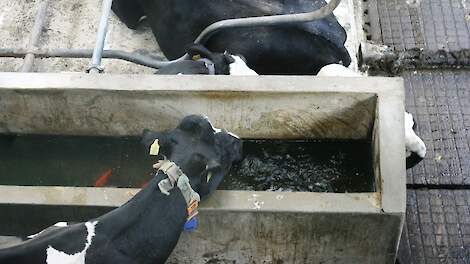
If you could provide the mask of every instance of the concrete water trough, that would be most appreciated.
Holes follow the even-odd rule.
[[[164,130],[174,127],[181,118],[189,114],[198,113],[207,115],[215,125],[233,132],[246,139],[365,139],[371,142],[372,163],[375,182],[373,192],[359,193],[275,192],[234,190],[218,191],[201,205],[198,230],[184,234],[168,263],[394,263],[405,212],[405,171],[403,117],[404,107],[402,79],[373,77],[349,78],[259,76],[255,77],[203,76],[100,75],[68,74],[0,73],[0,133],[4,135],[25,134],[88,136],[138,136],[144,128]],[[0,235],[16,236],[30,234],[58,221],[80,221],[103,213],[124,203],[137,192],[138,188],[107,188],[64,186],[46,186],[40,181],[23,182],[20,186],[7,181],[8,175],[0,175]],[[25,178],[33,180],[34,169]],[[41,164],[37,164],[36,171],[41,172]],[[7,161],[0,161],[0,167],[5,166]],[[29,145],[33,154],[36,146]]]

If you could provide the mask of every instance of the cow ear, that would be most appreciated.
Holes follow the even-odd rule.
[[[141,143],[142,143],[145,149],[145,150],[149,152],[149,154],[156,155],[160,153],[150,153],[151,149],[154,151],[161,148],[166,145],[166,134],[153,131],[146,129],[144,129],[142,135]],[[156,143],[155,144],[157,138],[158,142]],[[158,143],[158,146],[154,145]]]
[[[199,55],[204,58],[207,58],[213,60],[213,53],[207,49],[207,48],[200,44],[194,44],[187,48],[187,52],[191,57]]]

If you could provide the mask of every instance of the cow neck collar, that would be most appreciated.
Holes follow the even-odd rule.
[[[187,206],[188,216],[188,220],[191,220],[197,213],[197,209],[200,198],[199,194],[193,190],[189,182],[189,179],[185,173],[173,162],[169,160],[161,160],[152,166],[155,168],[164,173],[167,177],[158,183],[158,187],[161,192],[166,195],[170,195],[169,191],[175,187],[175,183],[180,190],[186,202]]]

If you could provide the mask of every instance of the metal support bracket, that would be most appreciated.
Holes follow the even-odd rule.
[[[112,0],[103,0],[102,5],[102,11],[96,39],[95,47],[93,52],[91,65],[86,72],[91,73],[100,73],[104,72],[104,68],[101,64],[102,55],[105,41],[107,32],[108,22],[109,17],[111,10]]]

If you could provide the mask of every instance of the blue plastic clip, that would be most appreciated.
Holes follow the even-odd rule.
[[[196,228],[197,230],[198,223],[197,219],[198,218],[194,217],[192,218],[188,221],[185,223],[184,227],[184,231],[189,231],[187,232],[194,231]]]

